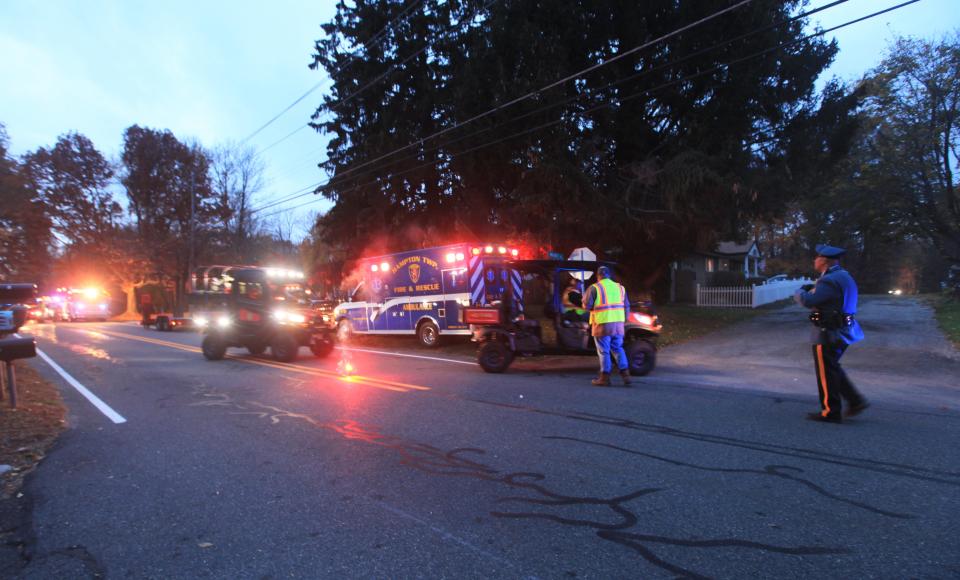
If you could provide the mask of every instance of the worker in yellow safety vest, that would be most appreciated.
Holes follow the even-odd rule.
[[[611,354],[615,357],[624,385],[629,385],[630,372],[627,357],[623,347],[625,322],[629,315],[629,303],[625,288],[620,284],[612,280],[610,270],[607,266],[600,266],[597,271],[597,282],[589,287],[584,298],[583,305],[589,312],[589,319],[600,363],[600,372],[598,377],[590,382],[596,386],[610,386],[610,376],[612,368]]]
[[[570,277],[564,290],[563,289],[561,307],[563,320],[573,322],[587,322],[587,312],[582,306],[582,294],[580,284],[582,283],[576,278]]]

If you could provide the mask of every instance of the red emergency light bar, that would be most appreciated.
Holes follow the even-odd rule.
[[[509,248],[505,246],[496,246],[488,245],[483,247],[475,247],[471,248],[472,255],[477,256],[484,254],[490,254],[509,255],[514,258],[519,257],[519,250],[516,248]],[[459,253],[457,260],[461,259]],[[448,253],[448,262],[450,257]]]

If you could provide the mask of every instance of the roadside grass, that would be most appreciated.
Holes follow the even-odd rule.
[[[18,491],[24,478],[43,458],[50,447],[64,428],[66,409],[57,387],[39,376],[35,370],[26,364],[18,361],[16,368],[18,403],[16,409],[10,408],[9,392],[5,390],[3,399],[0,403],[0,465],[12,468],[0,475],[0,499],[10,497]]]
[[[939,325],[953,345],[955,349],[960,350],[960,300],[955,299],[942,294],[924,294],[917,297],[922,301],[931,306],[934,310],[937,321]]]

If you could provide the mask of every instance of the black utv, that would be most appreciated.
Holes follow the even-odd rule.
[[[334,349],[334,333],[322,313],[312,309],[299,281],[286,279],[268,269],[256,268],[231,268],[229,279],[224,281],[221,291],[205,297],[208,304],[215,298],[218,303],[209,318],[199,321],[205,335],[202,344],[203,356],[209,360],[221,360],[229,347],[244,347],[253,355],[261,355],[268,347],[276,361],[291,362],[297,358],[300,347],[308,347],[317,358],[326,358]]]
[[[478,363],[484,371],[491,373],[503,373],[517,356],[530,356],[550,354],[597,356],[590,326],[586,320],[563,310],[562,292],[569,288],[567,281],[572,277],[582,280],[579,285],[582,292],[595,281],[594,272],[603,264],[616,273],[618,267],[612,262],[535,260],[514,260],[506,263],[503,267],[519,271],[527,281],[538,280],[551,289],[543,312],[553,332],[545,332],[539,319],[529,317],[524,310],[524,300],[508,290],[500,299],[489,306],[466,308],[464,314],[465,321],[471,324],[472,340],[478,343]],[[624,346],[631,374],[639,376],[648,374],[655,367],[656,351],[656,340],[662,328],[650,302],[632,302],[625,326]],[[574,294],[578,300],[582,300],[582,294]]]

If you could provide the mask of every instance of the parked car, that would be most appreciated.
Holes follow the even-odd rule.
[[[765,282],[767,284],[780,282],[788,280],[789,276],[786,274],[778,274],[768,278]]]

